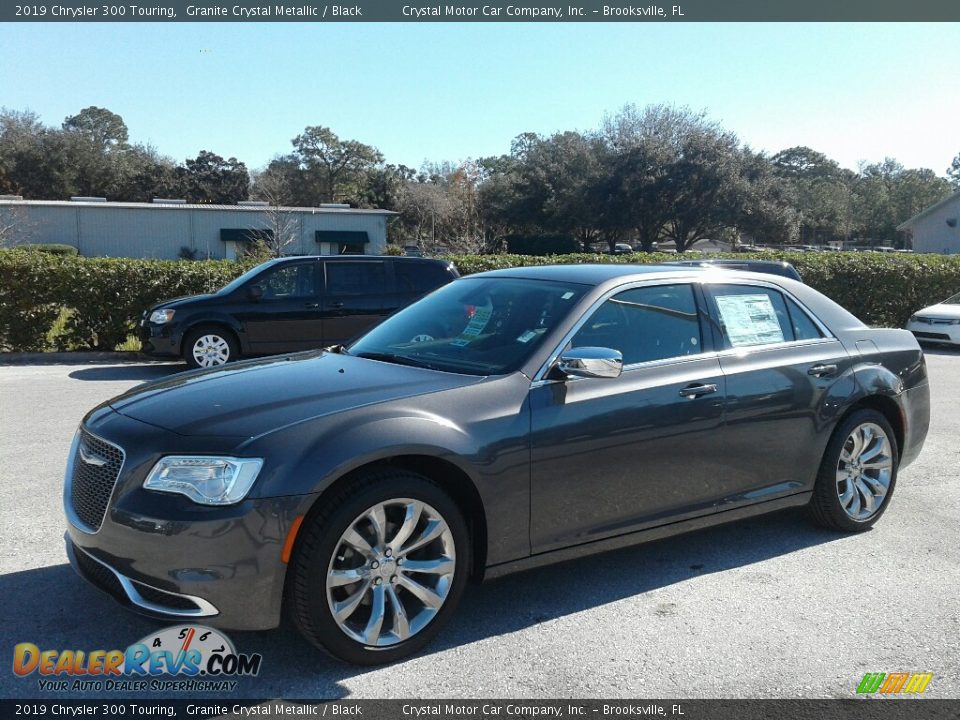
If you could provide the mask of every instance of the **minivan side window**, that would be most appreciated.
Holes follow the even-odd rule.
[[[444,284],[450,280],[450,275],[444,267],[435,263],[398,261],[394,263],[394,271],[398,292],[406,294],[424,294]]]
[[[326,262],[326,271],[327,294],[335,296],[342,295],[361,295],[381,293],[385,291],[386,279],[385,267],[383,262]]]
[[[774,344],[795,340],[795,333],[784,297],[781,292],[768,288],[743,285],[710,285],[709,289],[715,316],[718,321],[722,339],[722,347],[726,349]]]
[[[315,284],[316,262],[287,264],[268,271],[256,279],[255,283],[263,288],[263,299],[278,299],[310,297],[316,293]]]
[[[571,347],[595,346],[616,349],[622,353],[624,365],[684,356],[702,352],[702,341],[696,303],[692,287],[688,284],[640,287],[622,292],[605,301],[591,316],[571,340]]]

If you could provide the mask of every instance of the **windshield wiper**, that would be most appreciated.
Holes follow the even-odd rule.
[[[375,352],[361,352],[356,355],[357,357],[379,361],[389,362],[395,364],[434,370],[439,370],[438,367],[408,356],[393,353]]]

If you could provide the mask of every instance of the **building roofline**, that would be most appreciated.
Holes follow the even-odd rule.
[[[897,226],[897,231],[902,231],[907,230],[912,223],[938,210],[944,206],[955,200],[960,199],[960,189],[958,191],[929,207]]]
[[[251,212],[263,212],[271,210],[293,213],[312,214],[340,214],[381,215],[386,216],[399,214],[393,211],[376,208],[367,209],[334,207],[311,207],[240,205],[165,203],[75,201],[65,200],[0,200],[0,206],[72,207],[87,208],[112,208],[166,210],[209,210]]]

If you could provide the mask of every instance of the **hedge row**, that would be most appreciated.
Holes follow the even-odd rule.
[[[179,296],[214,291],[250,267],[230,261],[172,261],[77,257],[13,250],[0,250],[0,349],[18,350],[85,349],[112,350],[134,332],[143,310],[159,301]],[[859,253],[768,253],[736,256],[737,258],[784,259],[794,264],[807,283],[832,298],[871,325],[902,326],[911,313],[960,291],[960,256]],[[463,275],[499,268],[562,263],[647,263],[676,259],[676,255],[638,253],[621,256],[578,254],[547,257],[504,255],[450,257]]]

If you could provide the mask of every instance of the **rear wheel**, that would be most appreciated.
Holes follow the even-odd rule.
[[[187,333],[183,347],[183,356],[188,365],[193,368],[208,368],[220,366],[237,359],[239,352],[238,344],[232,332],[215,326],[204,326]]]
[[[819,472],[810,506],[813,517],[820,524],[828,528],[850,532],[862,531],[872,526],[884,512],[891,498],[896,482],[899,457],[895,434],[887,419],[877,411],[864,409],[854,412],[838,426],[828,445]]]
[[[429,479],[408,471],[387,469],[371,472],[330,500],[305,526],[290,570],[293,574],[288,599],[294,622],[307,639],[333,656],[350,663],[370,665],[395,661],[419,651],[442,629],[456,608],[467,580],[470,550],[466,522],[453,500]]]

